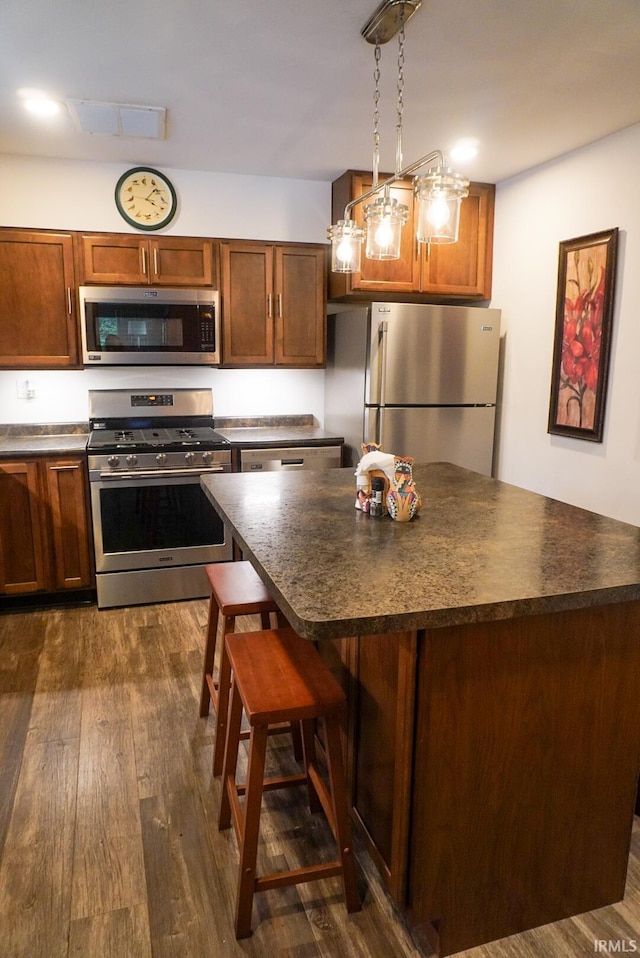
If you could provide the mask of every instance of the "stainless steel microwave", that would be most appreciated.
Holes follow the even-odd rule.
[[[219,292],[205,288],[169,288],[80,286],[79,293],[83,362],[85,366],[136,365],[216,365],[220,363],[220,315]]]

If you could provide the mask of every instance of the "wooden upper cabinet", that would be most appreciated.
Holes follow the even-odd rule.
[[[400,260],[379,261],[366,259],[363,243],[360,273],[350,274],[330,273],[330,297],[344,296],[353,293],[377,294],[386,291],[396,295],[400,293],[413,293],[419,291],[419,262],[416,256],[415,223],[412,183],[401,181],[390,188],[391,198],[408,207],[408,219],[402,231]],[[332,223],[344,217],[344,209],[350,201],[368,191],[372,186],[372,174],[348,171],[333,184],[332,205]],[[364,228],[364,212],[367,200],[352,209],[350,217]],[[387,174],[381,174],[380,180],[387,178]]]
[[[78,332],[76,317],[73,242],[71,234],[12,229],[1,229],[0,234],[0,368],[78,368],[79,360]]]
[[[274,363],[273,283],[273,247],[265,244],[245,242],[222,242],[221,247],[223,341],[223,363],[231,365],[268,365]]]
[[[275,361],[276,365],[303,366],[322,366],[326,357],[326,256],[323,248],[277,246],[275,262],[275,310],[276,324]]]
[[[459,238],[456,244],[424,246],[422,250],[421,271],[421,289],[445,296],[458,296],[466,298],[489,299],[491,295],[493,230],[495,187],[490,184],[470,183],[469,196],[463,200],[461,205]]]
[[[391,195],[409,207],[409,218],[403,229],[401,257],[399,261],[371,261],[362,256],[362,272],[354,274],[329,273],[329,298],[338,301],[371,299],[373,295],[387,302],[399,297],[408,302],[439,302],[488,300],[491,295],[493,227],[495,188],[492,184],[470,183],[468,197],[462,201],[458,243],[447,245],[418,245],[415,236],[417,205],[414,200],[411,181],[406,180],[393,185]],[[345,205],[371,188],[371,174],[354,171],[348,171],[332,184],[332,223],[344,216]],[[353,208],[352,217],[362,225],[365,202]],[[380,174],[380,180],[387,178],[388,174]]]
[[[106,234],[79,235],[79,274],[83,283],[184,286],[217,286],[217,245],[210,239],[165,236],[152,238],[129,234]]]
[[[324,247],[309,245],[285,245],[239,241],[229,241],[221,244],[223,336],[223,365],[286,366],[298,367],[321,366],[325,363],[325,341],[326,337],[325,296],[326,272]]]

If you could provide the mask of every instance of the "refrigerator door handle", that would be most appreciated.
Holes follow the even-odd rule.
[[[378,329],[380,362],[379,383],[379,390],[378,403],[381,407],[385,404],[386,382],[387,352],[388,321],[384,320],[379,323]]]
[[[382,417],[380,407],[365,407],[364,414],[364,427],[363,442],[375,442],[382,447]]]

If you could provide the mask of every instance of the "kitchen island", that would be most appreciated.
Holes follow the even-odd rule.
[[[205,491],[297,632],[314,641],[347,691],[350,706],[346,746],[353,814],[396,901],[416,927],[444,955],[611,903],[623,897],[640,757],[640,529],[438,462],[413,470],[424,503],[419,518],[408,524],[373,518],[354,510],[355,484],[352,469],[313,473],[215,476],[202,479]]]

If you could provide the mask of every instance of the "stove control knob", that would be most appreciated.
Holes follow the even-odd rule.
[[[119,464],[120,460],[118,456],[114,455],[110,455],[107,460],[109,466],[113,468],[117,467]]]
[[[126,462],[129,467],[132,467],[136,465],[138,460],[137,456],[133,454],[130,454],[126,456]]]
[[[155,457],[156,463],[160,466],[164,465],[167,461],[167,457],[166,453],[158,453]]]
[[[204,451],[202,455],[203,462],[208,465],[212,460],[212,453],[208,451]]]
[[[184,458],[185,458],[185,462],[189,464],[193,463],[193,462],[195,458],[195,454],[192,452],[186,452]]]

